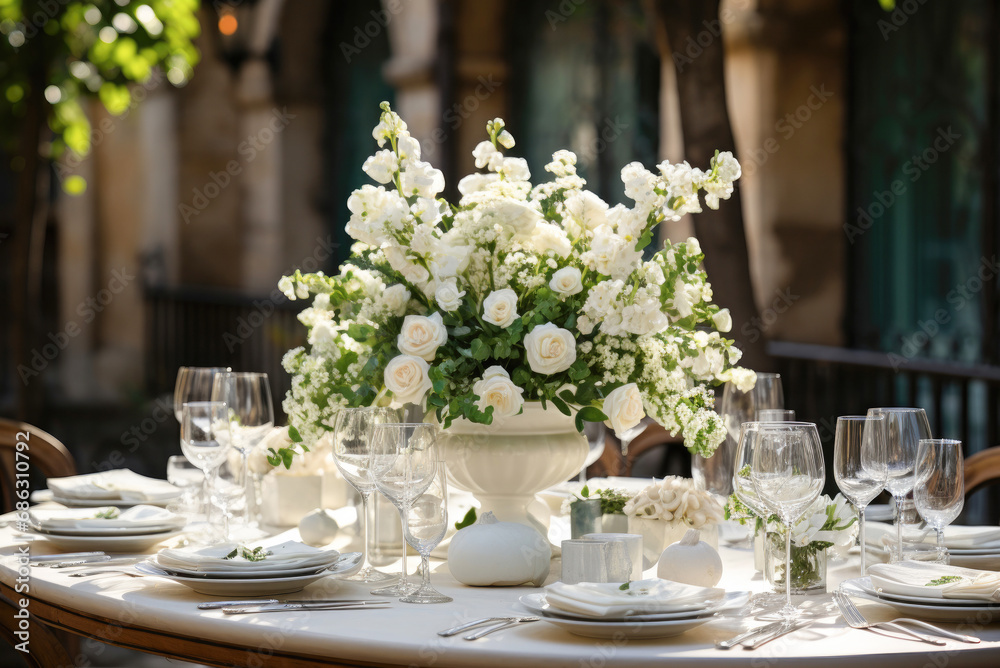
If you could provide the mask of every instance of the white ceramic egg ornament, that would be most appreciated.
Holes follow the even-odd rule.
[[[324,546],[332,542],[336,537],[340,527],[332,513],[326,509],[315,509],[304,516],[298,524],[299,532],[303,542],[312,546]]]
[[[528,582],[540,587],[550,572],[551,549],[546,539],[536,530],[526,525],[509,522],[500,522],[490,511],[481,516],[477,523],[461,529],[452,537],[448,552],[448,566],[451,573],[458,581],[470,586],[516,586]]]
[[[662,579],[703,587],[715,587],[722,577],[723,565],[719,553],[709,544],[700,540],[700,531],[690,528],[680,541],[669,546],[660,554],[657,567],[657,576]]]

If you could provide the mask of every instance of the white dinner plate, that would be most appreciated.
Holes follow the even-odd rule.
[[[30,498],[33,503],[56,502],[68,507],[79,508],[93,508],[107,506],[114,506],[121,509],[130,508],[137,505],[149,505],[161,507],[165,507],[182,496],[183,491],[172,497],[156,500],[145,500],[127,501],[119,499],[76,499],[57,496],[52,490],[44,489],[33,492]]]
[[[123,526],[119,527],[93,528],[66,528],[52,529],[32,528],[37,533],[48,536],[52,535],[59,536],[86,536],[93,537],[118,536],[132,536],[147,535],[183,529],[183,523],[165,523],[161,524],[136,527]]]
[[[628,621],[624,622],[596,621],[587,621],[557,617],[543,616],[540,620],[559,627],[574,635],[592,638],[634,639],[653,638],[662,638],[676,636],[713,620],[713,615],[707,615],[702,617],[663,621]]]
[[[199,571],[160,564],[155,558],[149,561],[154,566],[170,574],[185,577],[204,579],[247,579],[288,577],[314,574],[332,567],[340,561],[340,554],[328,564],[284,569],[276,568],[266,568],[239,570],[225,570]]]
[[[866,592],[856,584],[857,579],[844,581],[845,591],[850,595],[874,601],[888,605],[907,616],[930,621],[963,622],[971,624],[986,624],[995,619],[1000,621],[1000,606],[980,605],[955,605],[957,606],[919,604],[890,599]]]
[[[870,577],[861,577],[845,581],[869,594],[878,597],[909,603],[946,607],[958,606],[995,607],[1000,611],[1000,603],[990,603],[983,600],[967,598],[950,598],[914,596],[876,590],[871,581]]]
[[[979,548],[947,548],[950,555],[1000,556],[1000,547],[985,548],[981,547]]]
[[[992,555],[985,555],[951,554],[950,559],[950,565],[982,570],[1000,571],[1000,554]]]
[[[199,593],[236,598],[254,596],[284,594],[296,592],[321,579],[332,576],[345,577],[359,570],[363,560],[362,552],[343,553],[338,560],[326,570],[312,574],[288,577],[270,578],[194,578],[171,575],[148,561],[140,562],[134,568],[141,573],[170,580],[186,586]]]
[[[85,536],[52,534],[33,531],[23,532],[47,540],[57,548],[66,551],[102,551],[110,553],[123,552],[145,552],[160,542],[181,535],[182,529],[162,532],[138,535],[93,536],[89,535]]]
[[[749,597],[749,592],[738,591],[726,593],[725,599],[702,606],[694,606],[689,609],[666,613],[656,613],[598,618],[555,608],[546,602],[544,593],[527,594],[520,597],[519,602],[530,611],[541,616],[583,621],[598,621],[630,625],[634,622],[650,622],[682,620],[714,615],[722,610],[736,608],[745,605]]]

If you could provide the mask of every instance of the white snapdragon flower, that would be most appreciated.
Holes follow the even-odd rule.
[[[741,175],[741,166],[730,151],[725,151],[720,153],[712,160],[712,165],[717,168],[717,177],[722,181],[731,183],[739,179]]]
[[[346,226],[346,230],[351,237],[371,246],[377,247],[387,240],[387,230],[401,230],[405,219],[410,215],[409,207],[405,200],[395,192],[388,191],[382,186],[377,187],[366,185],[352,193],[348,201],[348,207],[352,214]]]
[[[300,299],[307,299],[309,295],[309,291],[306,285],[300,283],[296,283],[295,288],[295,292],[296,296]]]
[[[672,306],[678,313],[681,318],[689,317],[693,312],[693,306],[701,301],[701,291],[699,287],[691,285],[685,282],[684,277],[681,276],[676,279],[674,287],[674,296],[672,302]]]
[[[309,333],[308,342],[317,352],[327,352],[336,347],[336,340],[337,332],[334,324],[328,319],[316,321]]]
[[[604,317],[613,310],[616,301],[625,284],[620,280],[607,280],[597,284],[589,292],[584,307],[584,311],[592,317],[599,319]]]
[[[530,178],[530,172],[527,161],[522,158],[516,158],[504,157],[501,165],[497,171],[503,174],[509,181],[528,181]]]
[[[701,254],[702,250],[700,245],[700,241],[695,237],[689,237],[685,243],[687,253],[689,256],[693,256]]]
[[[450,279],[440,283],[437,287],[434,294],[436,302],[441,309],[446,312],[452,312],[456,310],[461,306],[462,298],[466,295],[466,291],[459,291],[455,279]]]
[[[567,213],[572,219],[577,224],[583,229],[592,231],[603,225],[608,224],[608,217],[609,205],[591,191],[576,191],[566,198],[564,206]]]
[[[278,283],[278,289],[290,300],[294,301],[296,298],[294,281],[288,276],[282,276]]]
[[[582,315],[577,318],[576,325],[577,330],[584,336],[589,336],[593,331],[595,324],[591,318],[585,315]],[[581,345],[581,352],[589,352],[587,351],[583,351]]]
[[[728,308],[724,308],[713,314],[712,319],[714,324],[718,331],[725,333],[731,331],[732,327],[732,318]]]
[[[494,173],[473,173],[459,180],[458,189],[463,197],[486,189],[488,185],[499,180],[499,175]]]
[[[576,353],[575,340],[572,333],[551,323],[535,326],[525,337],[524,344],[530,368],[536,373],[548,375],[565,371],[576,361]]]
[[[641,252],[634,251],[635,242],[630,242],[615,233],[605,226],[596,231],[591,250],[587,255],[590,267],[601,274],[618,279],[623,279],[628,277],[641,260],[642,256]]]
[[[567,177],[576,175],[577,156],[572,151],[562,149],[555,152],[552,157],[552,161],[545,166],[545,170],[553,174],[557,177]]]
[[[426,198],[433,198],[445,188],[444,174],[427,162],[419,161],[411,161],[401,173],[401,182],[402,192],[407,196],[416,196]]]
[[[416,263],[409,260],[403,250],[398,246],[386,246],[382,251],[391,267],[398,272],[410,283],[416,285],[422,284],[429,280],[430,275],[426,268]]]
[[[397,346],[402,353],[419,357],[428,362],[433,361],[438,347],[447,341],[447,331],[443,324],[441,313],[435,313],[430,316],[408,315],[404,318],[400,333],[397,338]]]
[[[473,385],[473,392],[478,398],[477,405],[479,409],[485,411],[488,406],[494,406],[493,418],[509,417],[518,414],[521,410],[523,403],[522,397],[524,390],[515,385],[510,379],[509,374],[502,367],[494,365],[485,370],[482,378]]]
[[[504,198],[495,202],[492,207],[493,213],[499,223],[505,228],[510,230],[514,233],[526,236],[532,233],[536,225],[542,218],[542,214],[528,203],[508,198]]]
[[[429,378],[429,366],[427,362],[419,357],[402,354],[389,361],[384,372],[384,383],[394,396],[394,404],[399,406],[409,403],[420,403],[424,395],[431,386],[431,382]]]
[[[409,134],[403,134],[397,138],[397,151],[402,162],[409,164],[409,162],[419,160],[421,156],[420,142]]]
[[[399,116],[396,112],[389,111],[382,114],[379,124],[373,129],[372,136],[378,143],[378,147],[383,147],[391,135],[398,135],[407,131],[407,125]]]
[[[564,267],[554,273],[549,283],[549,287],[563,298],[580,293],[583,289],[581,271],[575,267]]]
[[[395,153],[390,150],[386,149],[377,152],[373,155],[367,158],[362,167],[363,171],[376,181],[383,184],[388,184],[392,182],[394,174],[399,168],[398,158]]]
[[[742,392],[749,392],[755,386],[756,380],[756,372],[750,369],[746,369],[741,367],[734,367],[726,371],[722,379],[732,383],[736,388]]]
[[[659,301],[647,299],[629,305],[624,308],[621,315],[623,328],[628,332],[638,335],[644,335],[664,331],[670,324],[669,318],[661,311]]]
[[[509,150],[515,147],[515,140],[513,136],[505,129],[497,136],[497,142],[501,144],[505,148]]]
[[[530,236],[525,243],[541,255],[550,250],[562,258],[567,258],[572,251],[572,245],[565,231],[557,225],[546,222],[537,222]]]
[[[620,438],[629,430],[637,426],[645,416],[642,398],[637,385],[632,382],[612,390],[605,398],[603,404],[604,412],[609,418],[607,423]]]
[[[477,145],[473,151],[473,155],[476,167],[480,169],[487,168],[491,171],[495,172],[499,170],[503,163],[503,154],[489,141],[482,141]]]
[[[489,293],[483,302],[483,317],[485,321],[503,328],[510,326],[518,316],[517,309],[517,295],[512,289],[506,288]]]
[[[386,289],[382,295],[382,300],[387,309],[394,315],[401,316],[405,314],[411,295],[410,291],[403,284],[394,284]]]

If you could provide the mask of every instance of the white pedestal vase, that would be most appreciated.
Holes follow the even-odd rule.
[[[439,441],[443,459],[447,462],[449,482],[457,488],[471,492],[480,503],[480,513],[492,512],[499,520],[527,524],[546,534],[544,526],[528,512],[528,505],[532,503],[536,493],[570,478],[578,473],[589,451],[587,439],[576,430],[573,417],[566,416],[550,405],[544,410],[539,402],[525,402],[522,414],[497,420],[491,425],[482,425],[459,419],[441,433]]]

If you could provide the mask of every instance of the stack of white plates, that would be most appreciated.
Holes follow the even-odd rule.
[[[35,509],[29,512],[29,526],[21,528],[28,533],[43,537],[59,549],[71,551],[142,552],[163,541],[176,536],[183,530],[185,519],[181,516],[159,507],[144,505],[138,505],[123,511],[114,506],[104,506],[86,509]]]
[[[945,528],[943,542],[950,555],[950,564],[968,568],[1000,571],[1000,527],[952,525]],[[875,522],[868,522],[866,540],[869,545],[869,552],[881,559],[885,559],[883,545],[895,543],[895,529],[892,525]],[[904,542],[915,545],[925,551],[932,551],[936,543],[936,534],[933,530],[917,531],[908,527],[904,531]]]
[[[205,594],[228,596],[249,596],[278,594],[295,592],[320,579],[334,575],[343,577],[356,572],[361,565],[362,555],[356,552],[342,554],[332,549],[316,548],[279,536],[246,546],[230,544],[193,549],[164,549],[154,557],[135,566],[139,572],[166,578]],[[259,561],[249,560],[241,555],[260,547],[259,554],[263,557]]]
[[[666,605],[663,611],[656,611],[656,606],[643,605],[641,612],[622,610],[598,616],[579,611],[571,611],[554,605],[546,599],[547,593],[526,594],[519,599],[522,606],[542,619],[575,635],[594,638],[661,638],[679,635],[708,622],[721,612],[742,607],[749,598],[749,592],[726,592],[719,595],[678,605]]]
[[[851,595],[879,601],[896,609],[905,616],[934,621],[957,622],[966,622],[970,624],[985,624],[994,619],[1000,619],[1000,603],[991,603],[983,600],[959,598],[945,598],[926,596],[907,595],[874,589],[870,577],[864,577],[844,581],[842,587]]]
[[[124,508],[140,504],[163,506],[180,497],[184,491],[167,481],[143,476],[125,468],[60,478],[52,478],[48,480],[49,489],[33,494],[32,499],[37,502],[52,500],[70,507],[94,507],[113,505]]]

